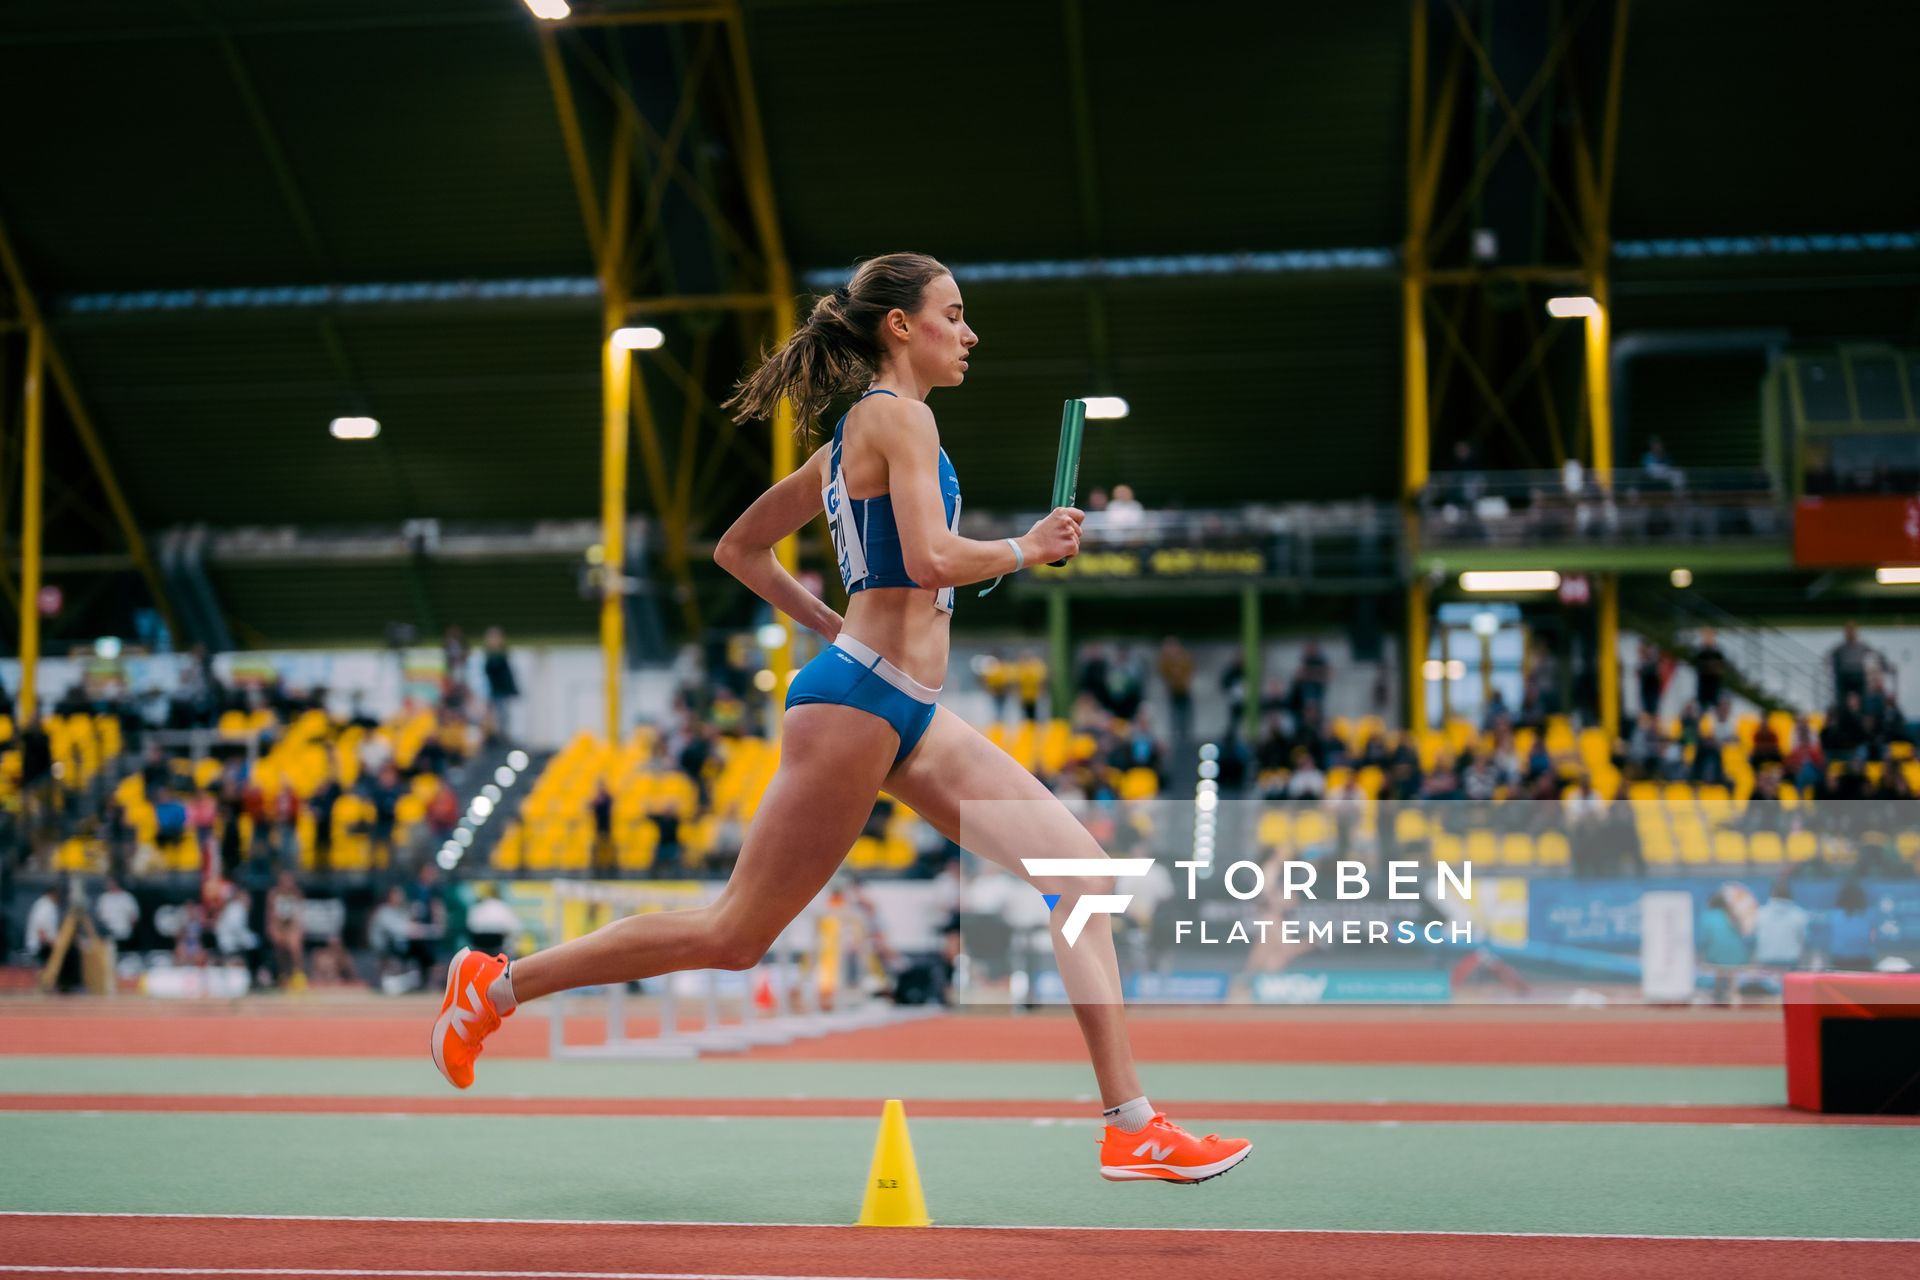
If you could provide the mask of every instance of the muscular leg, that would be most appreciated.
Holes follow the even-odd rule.
[[[1038,880],[1026,873],[1019,860],[1024,857],[1107,857],[1096,841],[1041,782],[959,717],[942,706],[916,749],[885,779],[884,790],[906,804],[949,839],[1002,866],[1046,892],[1063,895],[1049,920],[1055,956],[1093,1065],[1105,1106],[1112,1107],[1143,1095],[1127,1032],[1110,917],[1100,913],[1090,918],[1076,944],[1069,948],[1060,930],[1079,894],[1112,892],[1111,880]],[[962,836],[962,804],[969,801],[1010,802],[967,805],[965,840]]]
[[[840,705],[804,704],[785,712],[781,762],[749,829],[733,874],[719,898],[708,907],[633,916],[607,925],[586,936],[515,962],[512,968],[513,995],[520,1002],[580,986],[633,980],[689,968],[749,968],[827,882],[859,835],[900,743],[896,732],[872,714]]]

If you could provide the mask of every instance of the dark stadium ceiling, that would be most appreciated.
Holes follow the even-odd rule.
[[[533,21],[519,0],[13,0],[0,8],[0,215],[98,423],[140,524],[345,523],[417,517],[518,520],[591,514],[598,508],[598,306],[590,295],[479,302],[84,311],[83,298],[160,291],[416,282],[589,280],[595,272]],[[745,0],[746,30],[784,244],[797,276],[902,247],[968,265],[1397,246],[1407,232],[1408,2],[1160,5],[1049,0]],[[968,388],[935,399],[972,508],[1033,506],[1048,468],[1058,400],[1074,394],[1122,393],[1135,412],[1093,438],[1084,485],[1131,481],[1148,502],[1229,502],[1392,494],[1399,446],[1399,292],[1390,258],[1383,269],[971,284],[968,309],[984,341]],[[1920,5],[1641,1],[1631,10],[1614,204],[1615,239],[1913,231],[1920,226],[1911,53],[1920,46]],[[1616,328],[1802,323],[1810,336],[1920,341],[1920,253],[1620,261]],[[763,481],[764,431],[729,457],[703,531],[712,535]],[[694,57],[692,39],[650,27],[601,28],[602,47]],[[351,404],[368,404],[386,426],[374,446],[340,445],[324,425]],[[692,131],[701,162],[724,160],[723,104],[703,100]],[[747,334],[718,336],[706,381],[718,393],[748,354]],[[1606,23],[1576,45],[1572,72],[1590,85],[1605,77]],[[1496,31],[1510,0],[1462,6]],[[616,0],[576,0],[579,13],[646,7]],[[630,506],[651,505],[636,463]],[[1575,17],[1609,6],[1568,0]]]

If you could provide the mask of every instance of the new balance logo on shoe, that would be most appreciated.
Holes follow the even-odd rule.
[[[1169,1143],[1163,1146],[1155,1143],[1150,1139],[1137,1146],[1132,1153],[1135,1157],[1146,1157],[1158,1162],[1163,1162],[1175,1151],[1175,1144]]]
[[[457,999],[447,1013],[448,1026],[464,1043],[475,1043],[475,1038],[469,1035],[467,1028],[469,1023],[478,1016],[480,998],[473,983],[469,982],[466,986],[467,1007],[463,1007]]]

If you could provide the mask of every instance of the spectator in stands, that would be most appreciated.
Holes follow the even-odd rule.
[[[496,890],[487,888],[467,916],[467,929],[474,948],[488,954],[498,954],[506,951],[513,938],[519,933],[521,926],[516,913],[498,895]]]
[[[389,761],[372,779],[363,776],[358,790],[373,808],[373,817],[367,833],[369,837],[369,855],[378,863],[383,857],[390,861],[394,853],[394,836],[398,803],[404,791],[398,768]]]
[[[1559,660],[1549,643],[1539,643],[1532,647],[1531,664],[1526,672],[1521,713],[1518,724],[1541,729],[1548,718],[1559,713],[1561,702]]]
[[[1843,705],[1850,692],[1865,697],[1871,665],[1879,656],[1874,650],[1860,641],[1856,624],[1850,621],[1845,625],[1842,641],[1829,651],[1829,660],[1834,682],[1834,704]]]
[[[1112,762],[1114,767],[1122,769],[1144,768],[1152,770],[1159,782],[1164,783],[1162,748],[1153,732],[1151,713],[1142,707],[1129,722],[1127,732],[1120,742]]]
[[[1863,695],[1858,692],[1849,692],[1833,713],[1829,715],[1821,734],[1822,745],[1829,757],[1841,757],[1851,754],[1869,742],[1868,726],[1863,709]]]
[[[490,736],[492,740],[507,744],[514,742],[518,731],[515,714],[519,701],[520,694],[503,630],[496,625],[485,631],[483,675],[486,684],[490,716]]]
[[[1321,799],[1326,795],[1327,777],[1306,746],[1295,746],[1291,760],[1291,772],[1287,783],[1286,794],[1289,799]]]
[[[1663,656],[1658,648],[1643,638],[1638,644],[1636,668],[1640,710],[1657,716],[1665,681],[1665,666]]]
[[[1004,723],[1007,718],[1007,704],[1013,688],[1014,669],[1011,663],[1005,660],[1001,652],[997,650],[980,658],[977,669],[984,689],[992,701],[994,721]]]
[[[709,807],[707,767],[718,756],[718,730],[709,722],[692,725],[686,742],[678,754],[678,766],[694,783],[698,792],[700,809]]]
[[[1496,687],[1483,712],[1481,728],[1483,732],[1492,733],[1498,728],[1511,726],[1512,717],[1501,690]]]
[[[1419,798],[1423,800],[1452,800],[1461,798],[1463,793],[1455,759],[1450,753],[1442,751],[1435,756],[1433,768],[1425,777],[1420,787]]]
[[[1785,759],[1779,737],[1764,715],[1757,725],[1749,751],[1749,762],[1756,771],[1771,765],[1782,765]]]
[[[1800,967],[1805,955],[1810,919],[1809,913],[1793,899],[1790,880],[1784,874],[1774,882],[1767,902],[1761,906],[1756,914],[1754,932],[1754,962],[1765,967],[1788,970]]]
[[[1243,654],[1237,650],[1222,671],[1220,678],[1220,687],[1228,708],[1227,733],[1237,732],[1243,723],[1247,690],[1247,671]]]
[[[410,937],[409,956],[419,968],[423,981],[430,977],[437,961],[438,948],[446,933],[447,908],[437,866],[430,860],[422,863],[408,895],[409,912],[412,929]]]
[[[1016,669],[1015,677],[1023,714],[1028,721],[1037,721],[1040,696],[1048,675],[1046,663],[1036,652],[1030,650],[1021,656]]]
[[[1167,691],[1175,744],[1184,746],[1189,740],[1192,732],[1192,687],[1195,667],[1193,655],[1176,637],[1168,636],[1162,641],[1157,662],[1158,674]]]
[[[242,966],[249,975],[249,986],[253,984],[253,976],[259,969],[260,939],[250,925],[251,895],[243,888],[235,886],[219,909],[215,918],[214,933],[216,945],[222,959],[229,967]]]
[[[468,692],[467,670],[470,651],[461,626],[449,624],[443,635],[443,649],[444,671],[442,679],[442,705],[460,714],[465,715]]]
[[[1868,912],[1869,900],[1863,887],[1857,879],[1849,878],[1841,887],[1829,916],[1829,949],[1828,968],[1836,970],[1871,970],[1874,966],[1874,929]]]
[[[649,803],[647,815],[656,827],[657,837],[651,869],[654,876],[664,878],[674,878],[682,873],[683,846],[681,840],[682,817],[678,802],[672,796],[656,795]]]
[[[406,888],[398,883],[389,888],[386,899],[371,915],[367,926],[369,947],[378,959],[380,978],[385,982],[398,976],[415,958],[413,943],[414,922]]]
[[[1797,787],[1803,790],[1813,786],[1824,772],[1826,760],[1824,749],[1818,736],[1814,734],[1806,715],[1795,716],[1793,731],[1793,742],[1785,761],[1786,771]]]
[[[1288,768],[1293,758],[1293,745],[1284,728],[1281,715],[1275,714],[1265,718],[1261,737],[1255,749],[1255,763],[1260,772],[1276,771]]]
[[[1461,774],[1461,792],[1466,800],[1483,804],[1493,802],[1500,783],[1489,757],[1469,753],[1464,758]]]
[[[1728,669],[1726,655],[1718,648],[1716,633],[1712,627],[1702,629],[1699,644],[1692,659],[1696,677],[1695,701],[1702,707],[1710,707],[1718,702]]]
[[[1130,485],[1122,483],[1114,486],[1110,500],[1106,508],[1106,525],[1109,531],[1117,535],[1126,535],[1139,528],[1144,522],[1145,516],[1144,507],[1136,498]]]
[[[207,962],[206,939],[206,911],[201,901],[197,899],[182,904],[177,915],[174,950],[174,963],[178,966],[204,967]]]
[[[314,822],[314,869],[322,874],[330,873],[333,830],[332,815],[335,802],[341,797],[343,791],[332,763],[332,755],[329,751],[324,772],[320,781],[308,799]]]
[[[1307,705],[1324,706],[1327,688],[1331,679],[1330,665],[1316,641],[1309,639],[1304,646],[1300,663],[1293,678],[1290,697],[1296,713],[1303,713]]]
[[[1663,443],[1658,436],[1651,436],[1641,462],[1641,468],[1651,482],[1666,486],[1677,491],[1684,488],[1684,472],[1672,464],[1667,454]]]
[[[1702,920],[1700,951],[1701,961],[1713,972],[1713,999],[1715,1003],[1726,1004],[1730,997],[1737,997],[1736,980],[1738,969],[1749,961],[1747,941],[1733,920],[1726,897],[1721,892],[1714,892],[1709,899]]]
[[[108,876],[102,892],[93,903],[94,916],[103,934],[114,941],[116,948],[123,951],[129,949],[141,915],[140,902],[113,876]]]
[[[296,991],[306,987],[305,958],[305,898],[293,871],[282,869],[268,894],[265,917],[265,928],[274,973],[279,982]]]
[[[613,834],[613,798],[603,779],[596,781],[594,793],[590,801],[589,808],[593,826],[593,843],[591,863],[595,875],[618,876],[619,870]]]

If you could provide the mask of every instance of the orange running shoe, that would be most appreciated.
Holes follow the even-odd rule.
[[[444,1077],[457,1088],[469,1088],[474,1081],[474,1060],[482,1050],[482,1041],[500,1027],[502,1019],[487,995],[489,985],[508,967],[505,955],[490,957],[463,947],[450,962],[446,989],[440,1014],[431,1033],[430,1050],[435,1065]]]
[[[1212,1133],[1199,1138],[1167,1120],[1164,1113],[1156,1112],[1145,1128],[1135,1134],[1107,1125],[1101,1147],[1101,1176],[1109,1181],[1158,1180],[1179,1184],[1197,1183],[1223,1174],[1245,1159],[1251,1149],[1250,1140],[1235,1138],[1222,1138]]]

